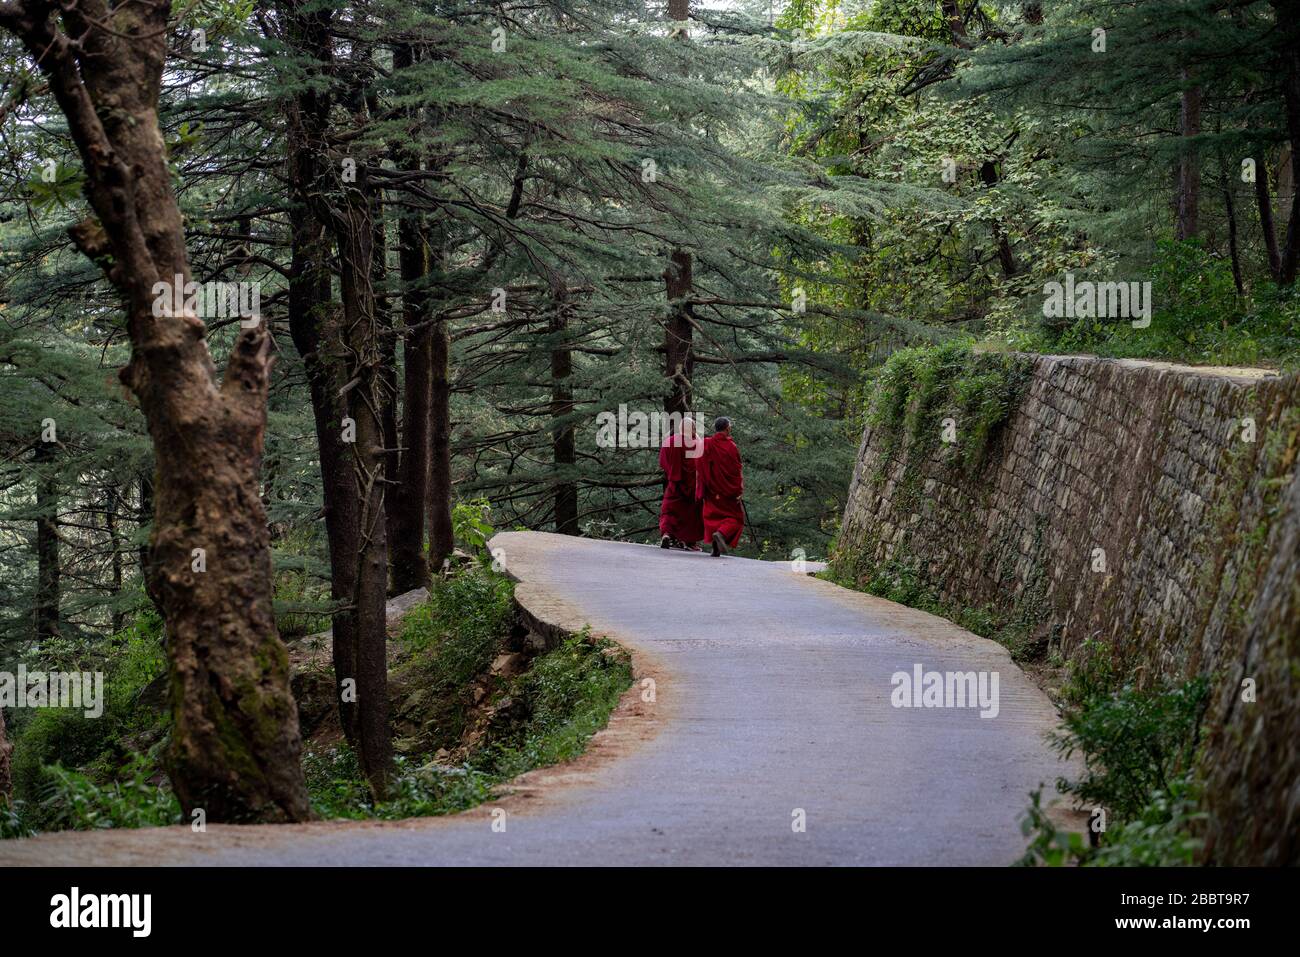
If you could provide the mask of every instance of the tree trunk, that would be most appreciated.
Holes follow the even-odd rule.
[[[1245,291],[1239,251],[1238,230],[1235,206],[1232,191],[1232,185],[1226,173],[1227,165],[1221,163],[1221,167],[1225,170],[1222,186],[1227,219],[1230,260],[1235,285],[1238,295],[1243,295]]]
[[[554,488],[554,516],[556,533],[579,535],[577,487],[574,477],[576,458],[575,428],[572,418],[574,410],[573,392],[569,380],[572,374],[572,353],[568,343],[568,313],[567,290],[561,282],[554,293],[554,306],[548,330],[552,340],[550,356],[551,360],[552,392],[550,411],[552,423],[553,461],[556,478]]]
[[[399,483],[393,491],[391,564],[394,592],[401,593],[429,584],[429,567],[423,545],[431,459],[431,433],[433,338],[427,292],[423,285],[427,280],[427,258],[421,217],[416,213],[406,213],[399,224],[400,266],[403,289],[403,318],[408,331],[404,351],[403,450],[400,461]]]
[[[391,743],[388,717],[386,608],[388,572],[385,508],[385,432],[383,418],[383,369],[370,272],[373,233],[364,172],[359,163],[356,188],[345,190],[332,221],[340,258],[346,376],[351,387],[347,394],[348,415],[355,432],[350,465],[358,508],[357,576],[354,596],[357,642],[356,664],[358,715],[358,738],[361,766],[377,797],[383,797],[391,764]]]
[[[1277,11],[1279,27],[1285,38],[1282,69],[1282,87],[1290,146],[1291,170],[1291,200],[1286,224],[1285,243],[1280,254],[1278,281],[1280,285],[1289,286],[1295,283],[1300,256],[1300,191],[1294,188],[1297,157],[1300,153],[1300,24],[1296,21],[1300,13],[1300,2],[1273,0],[1273,5]]]
[[[385,509],[385,441],[383,419],[382,357],[373,283],[375,227],[363,156],[338,154],[329,141],[327,124],[330,110],[329,95],[304,91],[296,96],[290,112],[291,174],[296,199],[334,238],[338,254],[342,306],[335,339],[318,338],[312,351],[344,384],[335,391],[329,374],[321,377],[326,393],[317,399],[317,429],[324,439],[338,428],[338,449],[322,440],[322,469],[341,477],[326,508],[337,507],[330,553],[336,581],[348,586],[350,625],[335,634],[336,679],[340,684],[341,708],[355,700],[354,740],[361,766],[377,798],[384,795],[391,764],[391,743],[388,724],[386,607],[388,572]],[[335,79],[330,30],[334,10],[291,0],[281,6],[289,25],[290,41],[322,76]],[[345,393],[346,417],[335,426],[326,418],[338,410],[329,406],[341,391]],[[363,120],[365,105],[353,88],[353,115]],[[349,160],[355,177],[345,175],[344,161]],[[310,241],[310,229],[301,238]],[[337,451],[338,462],[328,460]]]
[[[1279,279],[1281,267],[1281,259],[1277,241],[1269,189],[1267,164],[1262,162],[1256,165],[1255,192],[1260,223],[1266,249],[1270,274],[1276,283]]]
[[[403,322],[405,328],[402,445],[397,483],[390,492],[394,507],[389,512],[391,577],[394,592],[399,594],[429,584],[429,569],[423,545],[430,472],[433,334],[429,324],[428,259],[423,217],[418,211],[405,209],[398,222],[399,268],[402,286]],[[393,147],[400,169],[419,170],[419,154],[394,142]],[[399,71],[413,66],[414,58],[411,45],[399,44],[394,49],[394,70]],[[410,119],[418,122],[418,110],[411,110]]]
[[[1200,162],[1197,148],[1183,143],[1178,166],[1175,237],[1181,241],[1195,237],[1199,230]],[[1201,104],[1202,96],[1200,87],[1192,87],[1182,92],[1180,103],[1180,136],[1186,140],[1201,133]]]
[[[1019,272],[1019,266],[1015,259],[1013,250],[1005,231],[1000,222],[994,221],[992,225],[992,230],[997,247],[997,253],[1004,277],[1011,278]],[[996,162],[987,160],[982,163],[980,172],[981,180],[987,188],[991,188],[997,185],[1000,179]]]
[[[430,463],[428,485],[429,563],[430,570],[439,570],[454,550],[454,531],[452,519],[453,486],[451,462],[452,421],[451,416],[451,337],[447,318],[439,311],[431,328],[430,341],[431,395],[430,418]],[[441,271],[444,258],[445,228],[439,224],[430,224],[426,236],[429,273],[433,275]],[[431,168],[445,167],[445,158],[434,157],[428,161]],[[513,202],[506,215],[517,213],[518,204]],[[437,308],[431,301],[431,311]]]
[[[379,338],[380,371],[379,376],[385,471],[386,480],[396,479],[400,474],[400,451],[398,421],[397,373],[397,341],[393,311],[386,299],[374,298],[376,334]],[[371,290],[385,290],[387,286],[387,232],[383,214],[382,189],[369,189],[373,227]],[[384,501],[386,524],[390,525],[397,503],[397,496],[385,494]],[[377,104],[371,104],[371,115],[377,115]]]
[[[118,505],[120,500],[116,488],[111,488],[106,492],[108,497],[105,516],[106,529],[109,535],[111,550],[111,586],[114,603],[111,618],[111,629],[113,634],[118,634],[125,625],[124,615],[119,604],[122,592],[123,578],[122,541],[118,523],[119,517]]]
[[[431,328],[431,445],[428,501],[429,505],[429,547],[430,567],[438,570],[453,551],[454,541],[451,506],[453,490],[451,468],[450,356],[451,348],[450,334],[446,319],[440,317]],[[435,254],[441,255],[441,249],[435,249]]]
[[[331,300],[330,245],[321,222],[304,202],[297,202],[290,214],[291,265],[288,295],[288,317],[291,336],[305,366],[312,403],[319,454],[324,516],[331,568],[331,595],[335,608],[331,617],[333,667],[340,722],[346,741],[356,748],[357,707],[355,694],[357,638],[353,600],[356,587],[356,558],[359,535],[357,501],[343,436],[347,407],[340,394],[347,381],[337,346],[343,335],[338,308]],[[305,196],[320,176],[318,153],[311,145],[323,129],[328,109],[324,98],[311,89],[298,94],[289,108],[288,139],[288,181],[294,197]]]
[[[1295,196],[1295,182],[1293,152],[1289,144],[1284,144],[1280,150],[1276,171],[1278,213],[1277,217],[1278,227],[1281,231],[1285,232],[1289,225],[1290,210]]]
[[[3,708],[0,708],[0,805],[8,804],[12,790],[11,759],[12,746],[7,739]]]
[[[964,49],[970,49],[972,45],[966,29],[963,11],[958,0],[941,0],[941,12],[948,27],[950,39],[954,46]]]
[[[670,254],[670,261],[663,274],[669,306],[669,314],[665,327],[665,375],[669,380],[669,390],[665,402],[665,413],[685,415],[691,406],[694,358],[693,347],[693,329],[690,305],[686,300],[692,290],[692,258],[689,252],[677,248]],[[690,39],[685,31],[685,23],[689,16],[689,0],[670,0],[669,16],[683,26],[678,38],[682,43]]]
[[[344,383],[339,357],[327,353],[341,333],[336,306],[320,298],[312,288],[311,269],[323,266],[323,259],[315,259],[311,250],[329,250],[319,234],[305,237],[293,226],[293,277],[290,281],[289,312],[291,335],[306,367],[319,450],[324,519],[330,559],[331,594],[335,607],[331,617],[332,655],[340,723],[347,743],[357,747],[356,663],[357,645],[356,616],[353,602],[356,586],[359,530],[357,504],[346,444],[341,439],[347,407],[337,395]]]
[[[289,108],[288,139],[289,188],[299,200],[290,215],[292,255],[288,307],[291,335],[306,367],[319,449],[324,515],[331,567],[331,594],[335,607],[331,617],[332,657],[340,722],[346,741],[358,750],[357,659],[358,637],[355,603],[360,532],[358,503],[344,431],[348,410],[342,391],[348,380],[342,356],[343,327],[339,310],[332,297],[329,263],[331,246],[322,223],[305,199],[324,175],[321,160],[329,106],[329,97],[309,87],[296,95]],[[328,13],[302,15],[295,21],[296,39],[306,50],[318,50],[328,43]]]
[[[41,441],[36,447],[34,459],[37,485],[36,504],[36,547],[38,570],[35,603],[35,633],[37,640],[42,642],[58,637],[60,633],[60,618],[61,574],[58,523],[59,493],[54,464],[58,446],[56,442]]]
[[[694,361],[693,346],[693,325],[690,305],[686,300],[692,289],[692,256],[683,250],[675,250],[671,255],[671,261],[664,273],[667,297],[670,303],[670,312],[665,329],[665,375],[669,380],[669,392],[665,402],[665,412],[684,415],[689,411],[692,400],[692,386]]]
[[[270,339],[261,323],[238,333],[223,380],[219,381],[207,348],[203,320],[175,300],[190,277],[183,227],[158,125],[157,105],[166,51],[169,2],[143,0],[110,8],[99,0],[71,0],[59,7],[60,29],[50,6],[38,0],[8,0],[0,5],[0,25],[19,36],[47,80],[83,162],[84,189],[94,215],[71,229],[76,246],[98,264],[126,301],[131,358],[120,378],[138,399],[154,445],[157,467],[151,552],[167,628],[173,727],[167,767],[183,811],[203,808],[209,821],[303,821],[311,814],[299,760],[300,740],[287,660],[272,614],[272,575],[269,540],[259,489],[270,360]]]
[[[139,492],[138,523],[142,529],[148,526],[150,533],[139,546],[137,554],[145,590],[158,614],[165,620],[166,614],[162,601],[162,596],[157,579],[157,569],[153,559],[153,552],[150,544],[155,513],[154,500],[154,478],[151,473],[142,471],[138,474]]]

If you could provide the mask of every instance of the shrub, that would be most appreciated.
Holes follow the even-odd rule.
[[[1111,697],[1095,697],[1084,707],[1066,714],[1063,732],[1053,735],[1054,746],[1067,758],[1078,752],[1083,756],[1086,770],[1081,780],[1062,783],[1062,790],[1093,804],[1104,806],[1115,820],[1122,822],[1138,817],[1156,792],[1169,792],[1175,781],[1190,767],[1198,739],[1198,730],[1207,694],[1207,682],[1197,678],[1169,691],[1143,692],[1128,686]]]
[[[508,632],[513,611],[513,585],[508,579],[485,568],[469,568],[452,578],[434,582],[428,601],[414,609],[405,619],[401,639],[416,651],[434,650],[434,678],[442,684],[464,685],[488,664],[499,640]]]
[[[21,838],[32,836],[36,833],[35,829],[26,823],[27,810],[26,803],[20,800],[8,800],[0,799],[0,840]]]
[[[1114,692],[1117,680],[1116,667],[1111,646],[1094,639],[1089,639],[1083,643],[1079,650],[1066,664],[1066,678],[1062,691],[1063,699],[1073,707],[1082,707],[1096,700],[1108,697]]]
[[[306,753],[303,765],[314,810],[325,818],[397,818],[455,813],[489,799],[495,785],[533,768],[565,760],[582,753],[591,734],[603,727],[621,695],[632,681],[629,658],[609,641],[593,641],[585,632],[569,639],[558,648],[534,659],[530,668],[499,689],[495,697],[497,710],[467,762],[455,768],[398,755],[386,800],[375,802],[353,752],[345,746]],[[454,705],[465,688],[487,670],[503,636],[499,631],[489,650],[477,657],[464,652],[449,661],[442,646],[437,646],[432,671],[440,676],[437,697],[446,705]],[[438,612],[414,630],[425,632]],[[455,634],[444,637],[444,645],[456,644]]]
[[[487,543],[496,531],[489,520],[491,505],[486,498],[479,498],[464,502],[457,502],[452,509],[453,534],[455,539],[472,555],[485,565],[491,564],[492,558]]]
[[[1083,755],[1086,773],[1079,781],[1058,781],[1061,791],[1078,796],[1085,806],[1104,809],[1108,827],[1099,833],[1096,847],[1086,844],[1081,835],[1058,830],[1041,807],[1041,791],[1031,792],[1031,803],[1022,820],[1022,831],[1032,839],[1020,864],[1057,866],[1074,863],[1093,866],[1164,866],[1192,864],[1200,844],[1194,833],[1203,814],[1198,810],[1200,795],[1193,767],[1207,692],[1206,680],[1198,678],[1172,689],[1142,692],[1128,686],[1111,695],[1101,689],[1113,679],[1109,656],[1099,654],[1079,673],[1082,705],[1066,715],[1063,731],[1054,736],[1054,745],[1068,757],[1077,751]]]
[[[1290,371],[1300,368],[1300,290],[1267,282],[1257,283],[1247,297],[1237,294],[1229,263],[1209,254],[1198,242],[1162,241],[1151,270],[1153,308],[1150,326],[1135,330],[1128,319],[1077,318],[1058,328],[1044,327],[1026,337],[1014,337],[1016,347],[1032,351],[1086,352],[1115,357],[1160,359],[1197,364],[1236,365],[1271,364]]]
[[[1010,417],[1028,380],[1029,362],[1022,357],[1006,354],[975,352],[967,340],[951,340],[942,344],[896,351],[880,370],[868,421],[880,433],[876,439],[884,460],[889,458],[908,440],[908,474],[904,478],[914,480],[919,474],[918,464],[933,454],[940,441],[942,420],[950,415],[957,423],[957,440],[963,467],[972,472],[980,466],[997,428]]]
[[[49,779],[41,805],[41,817],[49,829],[89,830],[103,828],[129,828],[163,826],[179,823],[182,817],[179,803],[169,789],[150,783],[149,778],[153,771],[152,762],[142,755],[137,755],[130,762],[121,778],[105,784],[98,784],[85,774],[56,765],[48,767]]]
[[[1132,820],[1118,823],[1106,833],[1104,842],[1089,862],[1095,866],[1127,866],[1156,867],[1192,865],[1203,842],[1194,835],[1196,825],[1207,816],[1199,810],[1199,789],[1189,773],[1170,781],[1168,788],[1154,792],[1146,804]]]
[[[1041,806],[1041,790],[1031,791],[1031,804],[1021,821],[1022,832],[1032,838],[1026,852],[1017,863],[1021,866],[1120,866],[1163,867],[1192,865],[1203,842],[1193,835],[1197,824],[1205,815],[1198,810],[1198,792],[1189,774],[1173,780],[1168,791],[1155,791],[1134,820],[1115,824],[1102,833],[1098,847],[1090,846],[1081,833],[1057,829]]]

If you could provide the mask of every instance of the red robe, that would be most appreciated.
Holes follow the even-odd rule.
[[[703,536],[703,525],[700,503],[697,499],[697,469],[704,440],[697,437],[683,443],[681,434],[672,434],[665,440],[660,450],[659,463],[666,480],[659,522],[660,531],[689,545],[699,542]]]
[[[729,548],[734,548],[738,545],[744,525],[744,513],[740,498],[743,493],[742,463],[735,443],[728,434],[715,434],[705,439],[704,454],[697,469],[699,477],[698,494],[703,503],[704,540],[709,541],[715,531],[721,532]]]

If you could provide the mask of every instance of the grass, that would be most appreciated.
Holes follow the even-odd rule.
[[[915,563],[902,559],[891,559],[874,565],[865,571],[854,567],[841,556],[818,576],[841,586],[860,591],[942,617],[979,636],[996,641],[1008,649],[1014,660],[1022,663],[1039,658],[1045,649],[1032,638],[1039,619],[1037,602],[1033,589],[1028,589],[1019,603],[1010,611],[1000,611],[992,606],[972,607],[943,600],[937,589],[930,584]]]
[[[381,803],[374,800],[351,750],[343,745],[309,752],[303,760],[313,808],[322,818],[393,819],[454,813],[488,800],[498,785],[526,771],[573,758],[584,751],[591,735],[603,727],[632,678],[629,658],[615,645],[584,632],[570,637],[557,648],[533,657],[525,670],[509,679],[496,679],[490,671],[494,658],[508,652],[513,606],[510,580],[481,565],[435,586],[428,602],[409,613],[399,640],[409,655],[394,673],[394,679],[412,688],[414,721],[421,729],[408,753],[397,757],[388,795]],[[468,748],[458,746],[475,714],[487,719],[479,738]],[[432,756],[455,749],[461,756],[454,766]]]

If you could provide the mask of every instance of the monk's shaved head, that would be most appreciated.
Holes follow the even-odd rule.
[[[695,424],[693,418],[689,416],[684,416],[681,425],[681,431],[684,436],[692,436],[695,432]]]
[[[723,432],[728,431],[731,427],[731,420],[727,417],[721,416],[716,418],[714,424],[714,432]]]

